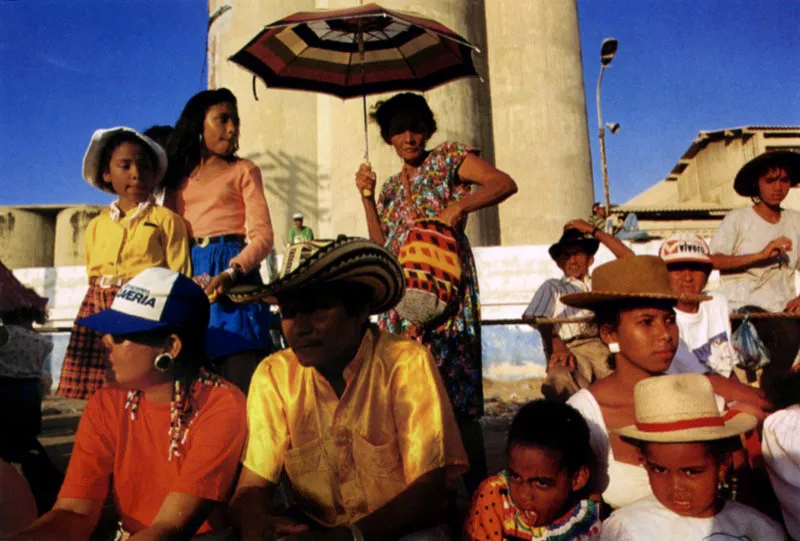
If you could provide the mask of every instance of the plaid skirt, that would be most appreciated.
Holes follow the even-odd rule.
[[[107,352],[102,343],[102,335],[95,331],[74,323],[63,363],[58,388],[55,395],[69,398],[87,399],[97,390],[102,387],[110,380],[107,357]],[[96,279],[92,278],[87,292],[79,310],[76,320],[109,309],[120,288],[115,286],[109,287],[100,287]]]

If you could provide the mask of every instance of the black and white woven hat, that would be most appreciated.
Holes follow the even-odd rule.
[[[320,240],[301,242],[290,246],[285,254],[281,270],[276,280],[264,286],[238,286],[231,289],[227,294],[230,299],[239,303],[252,303],[256,302],[277,303],[277,297],[282,294],[298,292],[303,289],[331,283],[352,283],[364,285],[372,291],[371,314],[383,313],[395,306],[405,293],[405,283],[401,267],[393,255],[386,249],[371,241],[362,238],[341,236],[335,240]]]

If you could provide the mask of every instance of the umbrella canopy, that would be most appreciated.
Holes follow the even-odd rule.
[[[426,90],[458,78],[477,75],[470,53],[475,47],[462,37],[438,22],[404,12],[385,9],[376,3],[347,9],[300,12],[268,25],[245,46],[229,59],[264,80],[268,87],[305,90],[330,94],[343,98],[400,90]]]
[[[34,291],[25,287],[4,264],[0,261],[0,315],[17,310],[44,310],[49,300],[40,296]]]

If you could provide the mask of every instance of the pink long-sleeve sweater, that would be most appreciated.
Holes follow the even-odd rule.
[[[207,180],[199,180],[196,175],[189,177],[174,196],[174,210],[186,220],[189,236],[193,238],[233,234],[246,235],[248,242],[243,250],[231,260],[230,264],[239,264],[247,273],[256,268],[269,253],[273,246],[274,238],[269,211],[264,192],[261,174],[259,168],[248,160],[240,159],[229,169],[217,177]]]

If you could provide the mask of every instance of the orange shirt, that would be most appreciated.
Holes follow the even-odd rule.
[[[291,348],[274,354],[262,362],[254,373],[248,397],[249,438],[243,462],[247,469],[276,484],[285,468],[300,509],[321,523],[332,526],[353,523],[386,504],[421,476],[436,469],[446,467],[451,479],[465,471],[468,464],[456,421],[437,368],[427,348],[370,326],[356,355],[343,372],[347,387],[339,399],[328,382],[315,368],[301,366]]]
[[[188,177],[174,197],[174,210],[186,220],[190,238],[230,234],[247,235],[248,242],[245,247],[230,263],[239,263],[247,273],[256,268],[269,253],[273,246],[273,232],[269,211],[264,192],[260,169],[248,160],[240,159],[221,175],[207,181],[196,176]]]
[[[230,495],[246,435],[245,398],[235,386],[229,384],[224,387],[200,386],[200,390],[195,394],[197,413],[191,423],[180,456],[168,461],[170,413],[170,404],[152,404],[143,396],[140,400],[136,419],[131,421],[130,412],[124,408],[127,390],[107,387],[96,392],[87,403],[79,425],[72,454],[59,498],[72,498],[104,502],[111,488],[124,530],[134,533],[149,527],[169,492],[180,492],[219,502],[225,501]],[[210,531],[211,527],[206,521],[198,532]]]

